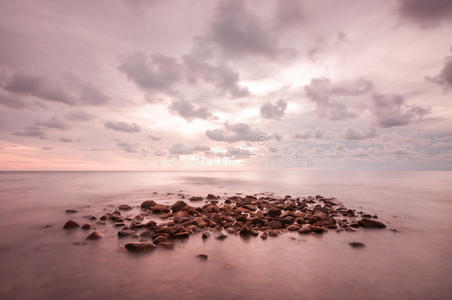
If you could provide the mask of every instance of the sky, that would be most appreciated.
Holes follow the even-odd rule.
[[[452,0],[323,0],[315,1],[293,0],[98,0],[94,1],[0,0],[0,170],[137,170],[160,169],[247,169],[272,168],[349,169],[452,169]]]

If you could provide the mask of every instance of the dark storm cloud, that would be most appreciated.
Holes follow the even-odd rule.
[[[306,95],[316,106],[316,111],[319,117],[334,120],[343,120],[357,117],[357,113],[349,107],[335,98],[339,97],[351,97],[363,95],[370,91],[374,87],[371,81],[361,78],[355,81],[338,84],[334,84],[327,78],[316,78],[311,80],[310,84],[304,87]]]
[[[367,130],[364,130],[360,128],[347,128],[344,133],[344,138],[348,140],[361,140],[376,137],[377,133],[376,128],[371,128]]]
[[[43,105],[40,105],[34,101],[30,99],[26,99],[24,98],[0,89],[0,104],[1,104],[9,108],[19,110],[30,109],[42,106]]]
[[[230,143],[233,143],[241,141],[248,141],[252,142],[257,141],[258,137],[262,136],[266,137],[267,135],[257,130],[253,130],[250,126],[244,123],[230,124],[226,122],[223,129],[215,129],[206,131],[206,136],[215,141],[222,141]]]
[[[283,100],[279,100],[278,102],[274,103],[268,102],[261,106],[260,111],[262,117],[268,119],[274,119],[279,120],[284,114],[287,107],[287,102]]]
[[[140,52],[139,52],[122,57],[121,62],[118,69],[127,75],[129,79],[141,88],[148,91],[173,93],[173,86],[177,84],[183,77],[183,67],[175,58],[158,54],[148,56]]]
[[[197,108],[187,100],[173,100],[169,106],[169,110],[174,113],[189,121],[190,121],[197,118],[202,119],[208,119],[212,117],[212,114],[204,107]]]
[[[212,25],[212,31],[209,36],[214,44],[228,57],[235,58],[240,58],[252,56],[258,56],[268,58],[273,60],[277,60],[285,56],[293,56],[297,51],[290,49],[280,48],[277,36],[267,22],[263,21],[256,15],[249,12],[243,0],[228,0],[219,2],[216,16]]]
[[[108,99],[99,89],[89,83],[83,82],[71,75],[69,75],[58,80],[53,80],[46,76],[39,75],[35,72],[27,70],[18,70],[5,79],[2,85],[4,90],[17,95],[34,97],[41,100],[56,102],[72,105],[80,104],[89,105],[98,105],[106,103]]]
[[[116,140],[116,143],[117,147],[124,151],[128,153],[138,153],[137,146],[120,140]]]
[[[404,18],[411,21],[416,22],[422,26],[432,26],[437,24],[442,21],[452,21],[452,0],[399,0],[399,5],[398,10],[400,15]]]
[[[417,121],[422,119],[429,111],[429,109],[424,108],[417,106],[409,106],[404,104],[404,100],[401,95],[393,94],[375,94],[372,99],[373,101],[373,106],[371,107],[371,111],[376,119],[378,125],[385,128],[406,125],[413,121]]]
[[[33,125],[31,126],[27,126],[21,131],[16,132],[13,134],[17,136],[30,137],[34,137],[42,139],[46,139],[46,135],[39,126],[35,126]]]
[[[116,122],[110,121],[108,121],[104,123],[104,126],[109,129],[117,131],[131,133],[140,132],[141,130],[141,128],[135,123],[128,123],[120,121]]]

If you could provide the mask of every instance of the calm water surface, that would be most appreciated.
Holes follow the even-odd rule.
[[[102,298],[121,299],[363,299],[452,299],[452,172],[436,171],[346,172],[280,170],[255,172],[0,172],[0,299],[98,299]],[[197,233],[184,242],[177,243],[173,251],[158,249],[146,255],[131,255],[121,247],[125,242],[116,238],[116,230],[109,225],[97,228],[106,234],[104,239],[82,245],[73,245],[83,241],[87,233],[80,230],[68,233],[60,228],[70,218],[83,222],[83,216],[91,214],[100,215],[105,207],[124,203],[138,205],[144,200],[153,199],[162,203],[173,203],[177,198],[165,194],[180,190],[194,195],[272,192],[281,195],[305,196],[318,194],[336,197],[347,206],[375,214],[391,228],[398,229],[398,233],[387,230],[361,230],[355,233],[338,233],[331,231],[321,236],[290,233],[263,241],[259,238],[243,239],[238,236],[229,236],[224,242],[213,239],[203,241]],[[365,249],[353,249],[347,244],[352,241],[366,243]],[[194,257],[201,252],[210,255],[207,262],[200,261]],[[80,212],[70,217],[64,211],[73,207]],[[138,215],[138,208],[129,214]]]

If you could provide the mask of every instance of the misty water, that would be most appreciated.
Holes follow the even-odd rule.
[[[98,299],[102,298],[159,299],[420,299],[452,299],[452,171],[324,171],[279,170],[275,171],[181,172],[0,172],[0,299]],[[177,242],[174,250],[157,249],[153,252],[139,255],[130,254],[122,247],[127,240],[118,240],[116,233],[118,229],[109,224],[96,227],[105,235],[103,239],[83,244],[88,232],[80,230],[69,232],[62,230],[63,225],[69,218],[85,224],[84,216],[92,214],[99,216],[104,213],[104,209],[121,204],[139,205],[142,201],[152,199],[160,203],[169,204],[178,200],[176,194],[181,190],[192,195],[223,194],[273,192],[279,195],[305,196],[312,195],[334,196],[346,206],[377,215],[389,227],[385,230],[361,229],[356,233],[330,231],[324,234],[301,235],[296,232],[265,240],[258,238],[244,239],[237,235],[231,235],[222,241],[213,238],[203,241],[200,234],[192,234],[188,240]],[[367,246],[361,250],[348,246],[352,241],[362,242]],[[201,261],[195,257],[201,253],[208,254],[208,261]],[[65,209],[77,209],[76,215],[66,215]],[[140,212],[135,208],[127,214],[134,216]]]

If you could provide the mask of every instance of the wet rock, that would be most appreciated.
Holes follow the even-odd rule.
[[[268,212],[268,215],[272,217],[276,217],[280,216],[282,212],[281,209],[275,207],[271,207]]]
[[[212,194],[208,194],[206,198],[206,199],[211,200],[215,200],[218,198],[216,196]]]
[[[250,226],[243,226],[240,230],[240,232],[239,230],[240,235],[248,236],[249,235],[257,236],[258,234],[258,232],[257,232],[249,227]]]
[[[261,234],[260,237],[262,240],[266,240],[268,237],[268,236],[267,232],[265,232]]]
[[[203,197],[199,196],[193,196],[188,199],[193,202],[198,202],[203,200]]]
[[[245,204],[247,205],[243,205],[242,207],[247,209],[251,211],[253,211],[257,210],[257,206],[255,205],[249,204]]]
[[[279,234],[275,231],[272,230],[268,232],[268,236],[273,237],[277,237],[278,235]]]
[[[174,244],[172,242],[166,241],[164,242],[160,242],[158,245],[159,247],[167,249],[174,249]]]
[[[72,220],[67,221],[64,225],[63,228],[63,229],[68,230],[74,229],[80,227],[80,225],[74,221]]]
[[[227,229],[226,227],[226,232],[229,234],[234,234],[235,233],[235,229],[232,227],[228,227]]]
[[[162,235],[159,236],[154,239],[153,238],[153,242],[156,244],[160,244],[159,243],[168,241],[167,237],[166,237]]]
[[[68,214],[73,214],[79,212],[77,210],[73,209],[68,209],[64,212]]]
[[[156,248],[155,244],[147,242],[135,242],[133,243],[129,243],[124,246],[128,251],[137,253],[144,252],[148,252],[153,250]]]
[[[322,233],[327,231],[327,228],[322,226],[318,226],[312,225],[311,228],[312,232],[317,233]]]
[[[179,200],[181,201],[178,201],[174,204],[171,206],[171,208],[173,212],[177,212],[187,207],[188,206],[186,202]]]
[[[269,226],[273,229],[281,229],[282,227],[282,223],[279,221],[271,221],[268,223],[268,227]]]
[[[288,225],[287,230],[292,231],[296,231],[300,229],[301,228],[297,225],[294,224],[289,226]]]
[[[181,232],[174,234],[174,238],[180,239],[184,239],[189,237],[190,233],[186,231],[182,231],[184,232]]]
[[[135,234],[135,231],[131,230],[124,229],[126,230],[120,230],[117,234],[118,238],[122,238],[131,236],[131,235]]]
[[[132,207],[126,204],[121,204],[123,205],[119,205],[118,209],[121,210],[131,210],[132,208]]]
[[[144,209],[148,209],[157,204],[155,201],[151,200],[148,200],[141,203],[141,208]]]
[[[104,236],[100,233],[96,231],[93,232],[85,238],[88,240],[97,240],[103,237]]]
[[[298,231],[298,233],[302,234],[306,234],[311,232],[312,229],[310,224],[306,224],[302,226]]]
[[[380,228],[378,229],[386,228],[386,225],[383,223],[377,220],[368,218],[362,218],[362,219],[358,221],[359,226],[366,228]]]
[[[227,238],[227,235],[223,233],[220,233],[216,238],[216,239],[221,240],[223,240]]]
[[[84,224],[81,228],[81,229],[86,230],[92,229],[91,228],[91,224],[85,223],[87,224]]]
[[[200,255],[195,256],[201,260],[206,261],[207,261],[208,257],[208,255],[204,254],[198,254]]]
[[[349,245],[354,248],[364,248],[365,246],[366,245],[360,242],[350,242]]]
[[[203,232],[202,235],[202,239],[204,239],[204,240],[209,238],[210,237],[210,233],[208,232]]]
[[[157,204],[155,205],[150,208],[153,213],[166,213],[170,212],[170,208],[168,206],[164,205]]]

